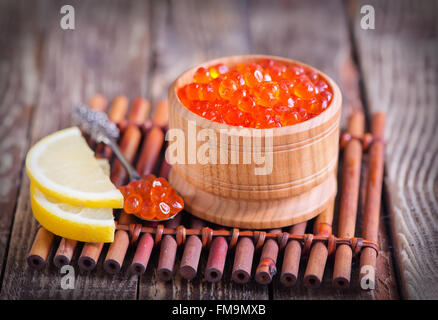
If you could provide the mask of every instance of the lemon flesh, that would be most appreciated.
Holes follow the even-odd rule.
[[[31,205],[34,216],[40,224],[49,231],[59,236],[74,240],[86,242],[112,242],[114,238],[115,226],[113,215],[113,210],[110,208],[85,208],[60,202],[52,197],[46,195],[37,188],[35,184],[31,183]]]
[[[109,178],[100,167],[99,163],[94,157],[94,153],[88,146],[80,131],[77,127],[73,127],[59,131],[48,136],[39,141],[31,148],[26,157],[26,170],[31,180],[32,184],[46,195],[60,202],[77,206],[92,208],[123,208],[123,196],[119,190],[113,185]]]

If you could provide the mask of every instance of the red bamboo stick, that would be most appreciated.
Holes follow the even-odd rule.
[[[380,214],[381,195],[383,179],[384,163],[384,133],[386,117],[384,113],[377,113],[373,115],[371,125],[371,132],[373,136],[373,141],[369,150],[368,177],[364,213],[364,220],[362,236],[365,239],[378,242],[378,234]],[[362,250],[360,258],[360,284],[362,289],[375,289],[375,284],[376,265],[377,253],[373,248],[367,247]]]
[[[146,270],[154,244],[154,240],[150,233],[144,233],[140,238],[138,243],[134,257],[130,267],[129,266],[129,271],[131,274],[142,275]]]
[[[43,227],[39,227],[32,246],[27,258],[28,265],[32,268],[40,270],[45,267],[47,258],[50,252],[51,247],[54,239],[54,235]]]
[[[210,246],[205,275],[206,280],[210,282],[216,282],[220,281],[222,277],[225,264],[228,247],[227,240],[222,236],[218,236],[213,239]]]
[[[342,183],[340,202],[339,222],[338,227],[338,236],[346,238],[354,237],[357,213],[357,209],[359,194],[362,156],[363,149],[362,144],[358,139],[351,139],[345,147],[343,154]],[[344,289],[349,287],[351,274],[352,252],[350,245],[339,245],[336,250],[333,277],[333,286],[338,289]],[[365,120],[362,112],[356,112],[350,117],[347,132],[352,136],[360,138],[363,136],[365,128]]]
[[[75,240],[68,239],[64,238],[62,238],[60,242],[59,246],[53,260],[55,266],[59,268],[63,267],[62,266],[70,264],[74,251],[77,245],[77,241]]]
[[[324,243],[320,242],[316,242],[312,247],[310,251],[308,262],[305,273],[304,278],[304,285],[309,288],[318,288],[321,284],[328,255],[328,248]],[[332,232],[332,227],[334,204],[334,199],[330,204],[328,208],[321,213],[317,218],[315,222],[314,229],[314,233],[318,235],[330,235]]]
[[[160,171],[160,176],[166,178],[167,180],[171,167],[171,166],[164,158],[163,160]]]
[[[179,272],[182,277],[188,280],[190,280],[196,277],[199,263],[200,256],[202,251],[202,242],[199,237],[195,235],[190,235],[186,241],[183,254],[180,265]],[[203,221],[192,217],[191,228],[198,229],[202,229],[205,225]]]
[[[241,284],[247,283],[250,279],[254,253],[254,243],[252,239],[248,237],[240,237],[236,246],[235,255],[232,273],[232,278],[234,282]]]
[[[276,265],[279,249],[277,241],[273,239],[267,239],[263,247],[259,263],[257,267],[255,275],[255,279],[258,283],[263,284],[268,284],[272,281],[273,277],[277,272]],[[274,229],[269,232],[274,233],[280,233],[282,229]]]
[[[286,246],[285,249],[282,269],[280,277],[280,281],[283,285],[288,286],[293,286],[296,282],[298,278],[299,267],[301,256],[302,248],[300,242],[296,240],[290,240]],[[303,222],[298,224],[291,227],[288,233],[292,234],[301,235],[305,233],[307,222]]]
[[[168,281],[172,279],[173,276],[175,260],[177,248],[177,241],[173,236],[169,235],[165,235],[161,240],[160,253],[158,263],[157,273],[159,278],[164,281]],[[180,224],[181,220],[181,215],[177,215],[176,217],[171,220],[166,222],[165,226],[169,228],[176,228]]]

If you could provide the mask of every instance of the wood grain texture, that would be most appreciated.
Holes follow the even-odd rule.
[[[251,47],[253,52],[278,55],[304,62],[317,68],[331,77],[340,85],[344,100],[341,125],[345,129],[347,117],[355,110],[362,108],[358,83],[358,74],[351,53],[348,25],[342,1],[279,1],[270,2],[258,1],[252,1],[249,10],[249,30],[251,42]],[[379,279],[384,285],[378,285],[375,292],[362,292],[357,285],[344,292],[334,291],[331,285],[331,276],[334,262],[329,258],[321,287],[315,291],[304,288],[302,277],[307,261],[302,262],[297,286],[290,289],[283,287],[276,278],[273,284],[273,299],[386,299],[398,297],[390,252],[387,245],[387,234],[383,222],[379,232],[382,250],[378,260]],[[356,263],[353,267],[352,280],[358,277]],[[337,221],[338,209],[336,205],[334,221]],[[362,219],[359,215],[358,222]]]
[[[151,73],[152,88],[150,97],[154,102],[167,97],[168,87],[182,72],[195,65],[210,59],[228,55],[249,53],[249,40],[246,33],[246,22],[245,3],[231,0],[221,1],[204,1],[200,0],[180,1],[174,1],[157,1],[153,3],[152,26],[152,35],[154,51],[153,62],[154,69]],[[268,299],[268,288],[259,286],[252,282],[244,286],[234,284],[231,280],[231,267],[234,256],[228,255],[223,279],[219,282],[212,284],[203,280],[203,275],[206,265],[207,254],[202,253],[197,277],[190,281],[184,280],[179,274],[178,270],[182,252],[178,251],[175,269],[176,274],[170,282],[164,282],[158,279],[156,272],[157,249],[154,248],[153,255],[145,275],[141,277],[139,292],[139,299]]]
[[[33,18],[26,19],[31,9],[25,7],[23,2],[13,5],[13,1],[3,1],[0,5],[0,131],[0,205],[1,209],[0,220],[0,282],[3,275],[3,262],[6,257],[9,241],[22,173],[24,158],[28,145],[28,139],[30,120],[34,106],[34,102],[39,87],[37,82],[38,74],[38,38],[40,30],[33,30],[35,36],[31,36]]]
[[[114,97],[122,92],[130,96],[144,95],[148,84],[146,77],[149,66],[149,33],[147,18],[149,11],[149,4],[144,2],[107,2],[104,7],[93,1],[72,2],[76,13],[76,30],[64,31],[59,27],[60,9],[64,3],[51,1],[42,3],[23,15],[23,19],[37,19],[32,27],[41,28],[44,41],[39,42],[40,48],[31,52],[38,57],[39,79],[28,79],[39,84],[39,94],[36,100],[31,98],[35,105],[30,132],[30,145],[34,143],[47,134],[70,125],[70,111],[74,104],[86,100],[97,91],[108,97]],[[25,263],[25,257],[31,246],[36,229],[36,221],[32,216],[29,200],[29,181],[24,171],[18,200],[1,294],[1,298],[12,299],[92,299],[135,299],[137,295],[137,278],[130,279],[123,274],[112,277],[104,274],[100,261],[97,267],[98,271],[89,275],[79,273],[76,267],[75,290],[63,290],[60,285],[61,274],[52,264],[41,273],[30,270]],[[29,30],[25,36],[32,38],[36,35]],[[77,257],[73,257],[73,265],[77,267]],[[32,74],[32,64],[25,69]],[[131,23],[120,24],[121,19]],[[105,248],[100,259],[105,256]],[[53,252],[49,257],[50,262],[53,257]]]
[[[286,290],[278,281],[278,275],[270,286],[260,286],[252,280],[245,285],[237,285],[230,280],[234,252],[228,254],[222,281],[212,285],[203,279],[207,255],[203,251],[197,277],[189,282],[177,275],[169,282],[160,281],[156,274],[158,253],[155,247],[145,276],[129,278],[125,271],[132,257],[128,257],[120,275],[107,276],[101,268],[107,247],[103,251],[95,273],[77,274],[75,290],[61,290],[60,285],[61,275],[52,263],[42,273],[30,270],[25,262],[37,227],[31,213],[29,198],[29,182],[21,167],[26,149],[44,135],[69,125],[69,111],[73,104],[88,100],[93,93],[100,92],[110,99],[121,93],[131,98],[141,95],[156,101],[167,97],[167,87],[177,76],[190,67],[215,57],[249,53],[273,54],[299,60],[316,67],[331,76],[341,85],[344,100],[343,125],[351,110],[362,108],[358,87],[359,76],[350,52],[350,43],[344,9],[340,1],[235,1],[169,0],[152,2],[132,1],[107,1],[105,5],[89,1],[70,1],[76,10],[76,31],[62,31],[59,26],[61,1],[44,1],[30,8],[24,1],[9,7],[7,2],[0,3],[0,43],[7,42],[6,50],[0,50],[0,76],[0,92],[5,93],[0,97],[1,125],[0,132],[16,137],[11,144],[20,146],[14,153],[14,164],[6,178],[0,170],[0,178],[15,182],[2,187],[11,201],[6,203],[1,217],[0,256],[5,254],[3,243],[7,243],[12,231],[0,295],[2,299],[39,299],[43,298],[78,299],[238,299],[371,299],[385,299],[398,297],[387,233],[385,229],[386,215],[381,218],[379,241],[382,248],[378,260],[378,282],[376,291],[369,293],[354,287],[344,292],[334,291],[331,286],[332,260],[329,259],[321,289],[309,290],[302,286],[306,260],[301,265],[298,286]],[[419,131],[411,137],[403,128],[413,126],[414,108],[403,110],[412,117],[402,121],[403,126],[395,125],[396,118],[389,120],[391,129],[412,143],[423,158],[416,158],[413,150],[408,150],[412,161],[394,169],[403,171],[403,183],[409,181],[411,186],[397,213],[415,203],[415,219],[433,223],[436,213],[430,203],[436,204],[436,180],[427,176],[436,176],[436,151],[422,153],[431,142],[435,122],[430,117],[423,127],[428,138],[418,146]],[[382,72],[400,72],[405,57],[412,55],[410,49],[397,60],[397,70],[390,60],[376,69],[371,64],[392,59],[396,52],[391,46],[394,42],[390,36],[384,50],[373,48],[380,55],[368,50],[366,83],[381,95],[383,108],[387,108],[392,97],[380,92],[393,86],[392,78]],[[420,270],[432,270],[435,265],[430,259],[427,265],[422,265],[410,249],[411,244],[434,256],[433,248],[422,234],[415,232],[412,237],[419,242],[406,242],[401,258]],[[423,94],[409,104],[424,106],[420,113],[437,115],[425,107],[437,103],[433,88],[411,74],[410,78],[418,80]],[[413,25],[403,28],[404,33],[419,33],[430,24],[430,17],[415,24],[400,9],[392,8],[394,14],[408,20]],[[423,34],[421,42],[428,42],[425,66],[436,65],[433,60],[434,48],[428,41],[436,36],[436,27]],[[416,280],[431,276],[407,271],[406,277],[414,287]],[[418,165],[422,160],[425,165],[414,173],[406,171],[412,163]],[[400,151],[392,140],[392,149],[400,160],[406,147]],[[426,79],[436,81],[436,74],[425,68]],[[418,215],[419,205],[425,205],[428,211],[425,217]],[[358,279],[357,264],[354,260],[352,279]],[[82,247],[81,243],[73,256],[74,267]],[[411,200],[424,187],[426,191],[419,199]],[[395,196],[402,191],[394,179]],[[394,34],[398,29],[388,23],[386,27]],[[182,253],[177,252],[176,272]],[[358,36],[364,44],[369,38]],[[409,221],[411,212],[407,211],[404,214]],[[400,47],[410,44],[406,38]],[[359,231],[361,218],[359,213],[357,226]],[[0,150],[3,151],[4,142],[0,140]],[[406,82],[402,97],[408,91]],[[1,162],[9,162],[2,154]],[[278,268],[283,260],[280,252]],[[398,26],[405,20],[397,20]],[[372,81],[377,74],[378,81]]]
[[[364,86],[370,112],[383,111],[387,113],[386,139],[385,188],[395,254],[403,297],[411,299],[438,299],[438,291],[438,204],[438,125],[437,93],[438,85],[438,21],[436,17],[438,6],[436,1],[356,1],[351,3],[350,8],[354,30],[354,37],[358,47],[358,55],[364,79]],[[371,4],[375,10],[375,30],[361,30],[359,8],[365,4]]]

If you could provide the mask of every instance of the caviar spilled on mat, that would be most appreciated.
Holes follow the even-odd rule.
[[[240,63],[233,67],[229,67],[223,64],[214,65],[208,68],[198,68],[193,77],[193,82],[178,89],[178,96],[183,105],[193,112],[204,118],[221,123],[237,126],[253,128],[270,128],[287,126],[306,121],[320,114],[329,106],[333,96],[333,92],[326,79],[312,69],[296,64],[286,65],[271,59],[266,59],[253,63]]]

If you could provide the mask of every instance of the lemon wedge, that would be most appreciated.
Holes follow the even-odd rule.
[[[94,155],[92,150],[88,146],[80,131],[77,127],[71,127],[54,133],[42,139],[33,146],[29,151],[26,157],[26,170],[30,178],[32,184],[45,195],[58,201],[75,206],[94,208],[123,208],[123,196],[119,190],[113,185],[108,176],[104,173]]]
[[[110,165],[108,160],[104,158],[97,158],[96,161],[97,161],[99,166],[103,171],[105,175],[109,177],[110,175]]]
[[[31,195],[31,205],[33,214],[37,221],[49,231],[59,236],[74,240],[86,242],[112,242],[114,238],[115,226],[113,215],[113,210],[110,208],[86,208],[63,203],[51,197],[46,195],[36,187],[32,182],[30,187]]]

